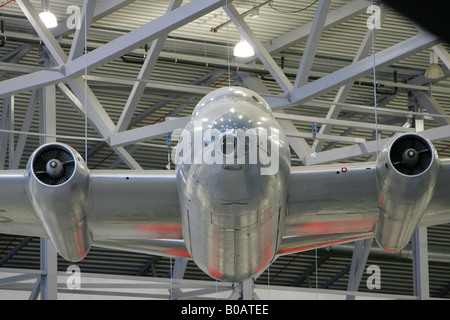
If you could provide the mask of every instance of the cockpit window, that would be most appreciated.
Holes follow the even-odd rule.
[[[261,109],[270,114],[273,113],[269,105],[264,99],[254,92],[246,88],[236,87],[226,87],[224,88],[217,89],[208,94],[200,100],[194,109],[193,114],[194,117],[200,113],[210,105],[210,104],[215,102],[218,103],[222,101],[233,100],[240,101],[245,100],[254,105],[256,105]]]
[[[235,136],[231,135],[226,135],[222,137],[222,153],[226,156],[231,156],[235,154],[237,150],[237,139]]]

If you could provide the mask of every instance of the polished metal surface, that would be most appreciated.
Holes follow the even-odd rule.
[[[383,148],[378,157],[377,162],[378,201],[380,209],[380,216],[376,226],[375,239],[384,250],[390,252],[396,252],[402,249],[407,245],[432,199],[436,187],[441,166],[437,153],[430,141],[416,134],[406,134],[395,138]],[[394,160],[395,152],[401,155],[401,159]],[[414,156],[418,159],[411,160]]]
[[[90,249],[92,242],[92,235],[87,222],[88,212],[89,172],[81,156],[71,147],[61,144],[44,144],[34,152],[29,161],[25,178],[26,193],[34,211],[41,221],[44,228],[60,255],[67,260],[75,262],[83,259]],[[58,157],[64,154],[65,163],[54,157]],[[39,162],[43,163],[40,168],[47,170],[37,171]],[[64,176],[66,171],[68,175]]]
[[[187,154],[186,148],[192,145],[190,156],[182,160],[177,169],[177,179],[183,226],[183,237],[191,257],[202,270],[214,278],[231,282],[238,282],[256,276],[266,269],[275,256],[281,240],[286,211],[287,189],[290,166],[290,157],[289,148],[282,130],[274,119],[268,106],[262,98],[255,93],[243,88],[230,87],[218,90],[205,96],[196,107],[193,118],[186,128],[176,152]],[[210,163],[206,156],[212,154],[215,161]],[[271,134],[275,132],[281,133],[276,138]],[[264,155],[270,161],[263,164]],[[199,148],[194,146],[201,139]],[[273,167],[274,172],[264,170]],[[262,132],[268,133],[263,138]],[[229,146],[230,139],[234,145]]]
[[[248,89],[229,87],[213,91],[199,102],[172,155],[176,165],[176,170],[88,170],[77,151],[63,144],[55,143],[42,146],[31,156],[26,170],[9,171],[0,174],[0,188],[4,190],[0,215],[0,231],[4,233],[37,235],[51,238],[61,256],[70,261],[77,261],[85,256],[91,245],[128,251],[191,259],[207,274],[214,278],[231,282],[238,282],[258,277],[277,257],[291,253],[374,237],[386,251],[398,251],[406,245],[417,226],[441,224],[449,221],[448,201],[450,165],[449,159],[438,160],[434,147],[426,138],[414,133],[401,135],[388,142],[375,162],[366,162],[298,167],[290,168],[290,151],[283,131],[273,117],[270,109],[262,97]]]

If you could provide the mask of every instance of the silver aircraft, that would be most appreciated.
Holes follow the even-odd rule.
[[[396,252],[408,244],[416,227],[450,222],[450,160],[441,160],[431,142],[417,133],[397,135],[379,152],[376,162],[291,167],[289,144],[269,106],[261,96],[245,88],[229,87],[216,90],[204,97],[195,108],[190,122],[183,131],[173,155],[177,170],[144,171],[134,170],[89,170],[79,153],[66,144],[52,143],[41,146],[30,157],[26,169],[0,171],[0,233],[50,238],[59,254],[69,261],[76,262],[84,258],[92,245],[157,255],[192,259],[204,272],[216,279],[231,282],[238,282],[257,277],[279,256],[319,247],[373,237],[385,251]]]

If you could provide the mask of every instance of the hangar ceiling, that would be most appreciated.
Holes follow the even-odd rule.
[[[6,169],[24,168],[31,152],[46,139],[56,139],[71,145],[86,157],[90,168],[164,169],[168,163],[167,135],[188,117],[201,97],[215,88],[231,85],[246,86],[260,93],[271,105],[290,138],[293,166],[371,160],[385,139],[397,132],[420,131],[434,142],[441,157],[450,157],[450,64],[449,45],[402,14],[377,1],[379,28],[368,28],[370,0],[301,1],[279,0],[150,1],[138,0],[86,1],[88,20],[81,19],[80,29],[72,28],[74,15],[72,4],[81,10],[80,17],[84,17],[84,1],[50,1],[50,8],[60,24],[49,32],[36,16],[42,10],[41,1],[17,0],[2,3],[0,14],[3,25],[0,35],[0,97],[3,103],[0,137],[0,164]],[[448,227],[440,226],[428,229],[430,252],[430,277],[433,281],[432,296],[447,295],[450,273],[444,271],[450,257]],[[279,259],[273,267],[281,286],[292,284],[311,266],[311,252]],[[410,277],[402,278],[397,275],[411,269],[411,258],[390,259],[376,252],[375,244],[373,254],[379,263],[385,263],[393,284],[391,293],[412,294]],[[344,246],[332,249],[319,268],[331,279],[345,270],[351,261],[351,250]],[[92,271],[126,273],[122,267],[110,271],[111,259],[122,259],[123,254],[97,249],[90,254]],[[38,251],[31,240],[17,255],[2,266],[34,267],[33,254]],[[233,57],[233,47],[242,37],[255,47],[256,55],[250,59]],[[428,79],[423,76],[432,56],[437,56],[444,75],[439,79]],[[24,239],[1,235],[0,258]],[[43,128],[40,119],[49,105],[55,106],[55,120]],[[134,271],[145,266],[151,258],[140,256],[127,262]],[[167,260],[159,259],[157,265],[168,270]],[[191,278],[202,278],[197,271],[191,271]]]

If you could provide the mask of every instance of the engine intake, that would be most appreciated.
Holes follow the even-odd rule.
[[[431,144],[422,137],[418,135],[407,134],[399,137],[392,145],[390,151],[390,160],[394,169],[403,174],[413,176],[418,175],[426,171],[431,164],[433,157],[432,151],[433,151]]]
[[[58,143],[51,143],[39,147],[32,155],[27,165],[26,186],[27,193],[35,212],[40,219],[49,237],[62,257],[69,261],[75,262],[84,258],[92,245],[92,236],[87,224],[87,214],[89,187],[89,171],[80,155],[72,147]]]
[[[35,175],[38,180],[47,185],[60,185],[71,179],[75,171],[75,160],[73,154],[66,149],[53,145],[47,145],[38,150],[38,151],[34,157],[32,168]]]
[[[375,230],[375,237],[380,246],[387,252],[397,252],[406,246],[410,240],[433,196],[440,169],[440,163],[435,149],[430,141],[417,134],[405,134],[396,137],[387,144],[379,154],[376,167],[378,190],[378,199],[380,210],[379,218]]]

